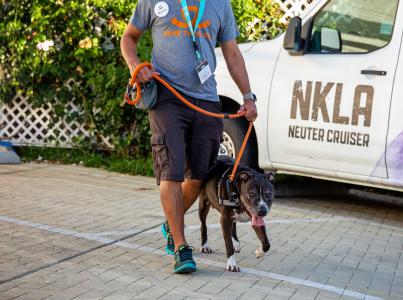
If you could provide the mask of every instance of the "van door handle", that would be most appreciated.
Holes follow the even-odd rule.
[[[369,75],[386,76],[387,74],[387,72],[386,71],[376,70],[363,70],[362,69],[361,74],[365,75]]]

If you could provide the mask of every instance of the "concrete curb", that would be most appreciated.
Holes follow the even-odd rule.
[[[389,195],[377,193],[365,191],[353,188],[352,188],[348,190],[348,194],[351,198],[367,200],[390,204],[401,206],[403,206],[403,197],[400,197]]]
[[[394,205],[403,206],[403,197],[388,195],[386,191],[380,190],[377,192],[370,192],[347,184],[308,178],[307,179],[295,180],[288,180],[275,183],[275,198],[299,198],[310,197],[314,198],[321,197],[329,197],[336,198],[341,197],[353,199],[357,199],[367,201],[377,202]]]
[[[340,197],[348,195],[348,189],[346,185],[341,183],[334,182],[307,178],[308,179],[294,180],[287,180],[275,183],[275,196],[279,198],[294,197]]]

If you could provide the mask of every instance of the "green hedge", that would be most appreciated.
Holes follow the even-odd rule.
[[[122,97],[129,75],[125,64],[121,56],[119,46],[120,38],[137,2],[130,0],[31,0],[3,0],[0,9],[0,83],[0,101],[8,102],[18,93],[28,95],[31,102],[38,107],[50,102],[54,108],[53,122],[61,118],[74,119],[87,124],[95,137],[102,135],[111,137],[117,154],[123,156],[132,155],[143,157],[149,155],[149,128],[147,114],[127,106],[122,106]],[[237,0],[232,2],[242,35],[240,40],[255,40],[274,37],[282,27],[278,21],[281,14],[277,6],[268,0],[256,1],[243,1]],[[139,47],[139,55],[144,60],[149,60],[152,44],[148,33],[141,41]],[[65,114],[65,104],[74,97],[81,106],[80,112]],[[76,143],[87,148],[100,143],[100,138],[89,140],[77,140]],[[80,83],[69,90],[65,85],[66,81],[71,78]]]
[[[240,41],[257,41],[271,39],[285,29],[284,25],[279,21],[283,14],[278,5],[272,0],[231,0],[233,9],[241,34]]]

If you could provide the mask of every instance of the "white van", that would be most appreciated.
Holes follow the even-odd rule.
[[[319,0],[305,12],[302,19],[296,17],[291,20],[287,32],[273,40],[240,45],[247,65],[253,91],[257,96],[258,118],[254,125],[254,133],[244,155],[244,161],[264,170],[275,170],[280,173],[287,173],[403,191],[403,4],[396,0]],[[218,91],[223,103],[223,112],[236,112],[242,102],[242,97],[228,72],[221,52],[217,48],[218,66],[216,72]],[[242,120],[225,120],[224,140],[219,153],[234,156],[238,151],[246,130],[246,123]]]

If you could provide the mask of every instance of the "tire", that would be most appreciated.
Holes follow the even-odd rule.
[[[224,119],[224,126],[223,141],[220,146],[219,155],[227,155],[235,159],[239,152],[242,145],[243,140],[246,134],[248,124],[244,120],[234,119]],[[258,169],[257,152],[256,141],[253,135],[251,134],[242,157],[241,162],[245,164],[254,169]]]

